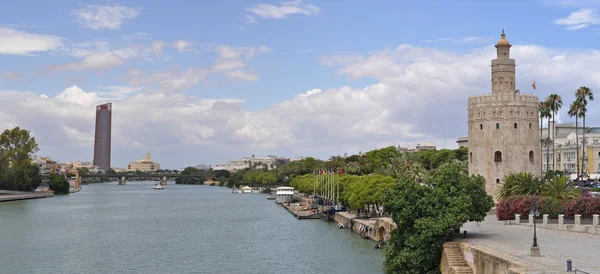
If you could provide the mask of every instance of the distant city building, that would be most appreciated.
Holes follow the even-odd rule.
[[[571,177],[573,181],[577,176],[577,167],[579,163],[580,174],[584,180],[589,177],[596,178],[600,176],[600,127],[576,127],[574,122],[555,124],[550,121],[549,126],[542,130],[542,139],[548,138],[552,139],[554,135],[555,144],[554,148],[555,154],[553,158],[553,152],[552,145],[542,147],[542,170],[555,170],[562,171]],[[582,137],[585,130],[585,143]],[[579,145],[577,150],[577,136]]]
[[[197,169],[202,170],[207,170],[211,167],[208,165],[201,164],[194,167]]]
[[[491,61],[492,94],[472,96],[468,98],[468,143],[469,155],[468,164],[469,174],[480,174],[486,179],[486,192],[496,200],[495,190],[504,176],[512,173],[525,172],[540,175],[540,135],[538,114],[539,100],[537,96],[528,94],[522,94],[514,88],[516,84],[515,71],[515,60],[510,58],[510,44],[502,30],[501,38],[496,45],[497,53],[497,58]]]
[[[160,164],[152,160],[151,157],[150,153],[147,153],[145,159],[141,160],[137,160],[133,162],[130,162],[127,167],[127,171],[137,171],[137,170],[146,172],[153,171],[160,169]]]
[[[458,148],[468,147],[468,136],[461,136],[463,137],[459,137],[456,142],[457,142],[458,146]]]
[[[101,168],[102,169],[107,169],[110,167],[111,159],[111,134],[112,112],[112,103],[105,104],[96,106],[95,140],[94,141],[94,152],[93,165]]]
[[[419,143],[421,144],[417,144],[414,148],[404,147],[399,146],[398,145],[397,150],[402,153],[411,152],[417,152],[427,150],[436,150],[436,146],[434,144],[430,143]]]
[[[232,160],[225,164],[219,164],[215,165],[214,170],[227,170],[233,172],[247,168],[251,166],[263,167],[265,165],[268,170],[272,170],[278,165],[283,165],[293,160],[291,159],[278,157],[273,155],[268,155],[265,157],[255,157],[253,154],[252,157],[243,157],[240,159]]]

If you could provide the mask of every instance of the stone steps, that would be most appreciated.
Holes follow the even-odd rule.
[[[460,244],[457,242],[448,242],[443,244],[443,252],[453,274],[473,274],[473,272],[464,259],[462,252],[460,248]]]

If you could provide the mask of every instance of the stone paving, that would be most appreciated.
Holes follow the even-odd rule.
[[[578,269],[590,273],[600,273],[600,235],[596,235],[539,228],[537,230],[538,245],[541,252],[541,257],[530,257],[529,253],[533,238],[533,226],[514,225],[505,225],[505,221],[498,221],[496,216],[488,215],[483,223],[478,224],[474,223],[467,223],[462,228],[467,231],[467,238],[458,240],[486,247],[510,258],[516,258],[519,262],[538,267],[544,273],[564,273],[566,269],[566,261],[570,258],[573,262],[573,270]]]

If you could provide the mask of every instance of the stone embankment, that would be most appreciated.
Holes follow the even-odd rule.
[[[54,196],[55,195],[51,192],[28,192],[14,191],[0,190],[0,202],[4,202],[22,200],[30,199],[45,198]]]

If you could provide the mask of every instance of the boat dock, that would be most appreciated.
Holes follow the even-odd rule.
[[[312,210],[311,211],[310,206],[304,206],[300,205],[297,203],[290,203],[288,206],[288,203],[281,203],[282,207],[283,207],[298,219],[321,219],[320,215],[317,210]]]
[[[42,198],[53,197],[55,193],[51,192],[30,192],[12,191],[0,190],[0,202],[4,202],[21,200],[32,199]]]

